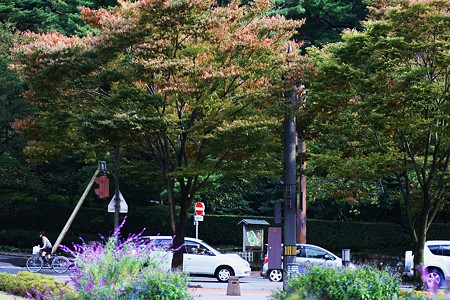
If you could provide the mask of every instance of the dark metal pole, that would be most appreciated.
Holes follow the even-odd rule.
[[[297,248],[296,247],[296,218],[297,208],[296,185],[297,178],[296,177],[296,123],[294,115],[295,99],[295,87],[292,87],[292,90],[285,94],[285,98],[287,98],[287,107],[284,122],[284,221],[283,234],[284,250],[283,254],[284,260],[283,268],[284,274],[284,278],[288,279],[288,265],[294,262]]]
[[[115,202],[114,223],[114,229],[117,229],[119,226],[119,219],[120,203],[120,199],[119,178],[119,166],[120,152],[119,147],[120,146],[116,145],[115,154],[115,177],[114,175],[115,181]]]

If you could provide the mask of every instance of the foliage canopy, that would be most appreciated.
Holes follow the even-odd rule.
[[[212,1],[143,0],[139,1],[121,1],[119,6],[112,10],[83,8],[82,15],[99,33],[81,37],[67,37],[58,33],[37,34],[25,33],[27,41],[17,45],[14,68],[20,72],[29,86],[26,97],[37,109],[36,115],[15,124],[17,129],[37,138],[26,147],[27,154],[36,160],[72,153],[88,159],[100,158],[115,145],[121,145],[127,155],[139,158],[158,167],[161,178],[166,184],[171,211],[172,228],[180,244],[184,236],[187,215],[196,194],[213,174],[237,178],[245,174],[250,178],[275,173],[281,165],[273,155],[279,149],[280,123],[285,107],[281,97],[286,85],[298,84],[308,66],[296,50],[287,55],[288,41],[302,22],[285,19],[281,16],[266,16],[272,2],[265,0],[257,0],[243,7],[237,0],[224,7],[216,7]],[[298,50],[301,45],[290,41],[291,49]],[[179,217],[175,216],[175,204],[181,207]],[[179,186],[179,194],[175,196],[175,183]]]
[[[343,36],[343,42],[329,45],[320,50],[312,49],[311,54],[321,72],[320,79],[312,83],[309,115],[314,118],[314,126],[310,128],[310,134],[318,142],[315,146],[322,151],[316,153],[317,170],[338,177],[360,180],[387,180],[395,182],[401,195],[410,231],[416,244],[416,264],[420,263],[426,234],[438,211],[448,203],[449,187],[450,137],[449,131],[450,95],[449,73],[450,69],[450,15],[447,1],[380,1],[371,8],[370,19],[363,23],[364,32],[346,31]]]

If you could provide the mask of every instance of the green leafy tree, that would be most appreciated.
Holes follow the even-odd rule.
[[[345,29],[361,28],[360,23],[365,17],[367,13],[367,0],[361,0],[343,1],[339,0],[275,0],[269,14],[275,15],[280,14],[285,16],[286,18],[298,20],[305,19],[305,24],[299,30],[295,38],[304,42],[304,46],[314,45],[319,46],[332,42],[336,42],[340,40],[342,31]],[[222,0],[217,3],[223,7],[231,2],[228,0]],[[242,4],[252,2],[251,0],[242,0]]]
[[[265,0],[259,0],[242,7],[236,0],[226,7],[217,7],[213,1],[145,1],[124,1],[114,10],[102,10],[83,9],[83,17],[96,27],[100,34],[83,37],[67,37],[60,34],[25,34],[29,41],[16,46],[15,66],[29,86],[27,97],[38,110],[34,116],[16,123],[16,128],[36,139],[25,148],[29,159],[39,161],[72,153],[89,160],[100,158],[118,144],[125,154],[151,163],[158,168],[160,179],[165,183],[170,210],[171,227],[175,235],[174,246],[178,248],[184,241],[188,213],[192,208],[195,196],[213,175],[231,178],[245,175],[249,180],[277,172],[282,164],[272,154],[280,150],[281,121],[285,106],[281,96],[286,85],[298,84],[308,65],[298,53],[299,44],[291,41],[292,52],[287,54],[287,43],[302,22],[286,20],[283,16],[266,16],[272,2]],[[174,254],[173,266],[178,267],[182,262],[182,253]]]
[[[75,34],[82,35],[86,34],[86,23],[82,20],[78,6],[88,6],[93,7],[94,3],[90,0],[26,0],[22,1],[10,0],[3,0],[0,4],[0,22],[10,22],[16,24],[16,28],[21,31],[30,30],[34,32],[45,32],[56,31],[70,35]],[[98,5],[107,4],[112,1],[100,1]]]
[[[204,189],[207,191],[202,191],[201,196],[202,201],[205,202],[208,213],[233,215],[255,215],[274,216],[274,203],[283,201],[283,191],[279,183],[279,179],[269,178],[259,178],[255,181],[251,182],[242,178],[232,178],[226,181],[222,176],[215,179],[210,180],[208,186]]]
[[[8,69],[8,65],[12,62],[9,58],[10,52],[15,38],[17,38],[13,24],[9,23],[0,23],[0,38],[2,42],[0,45],[0,144],[0,187],[6,189],[13,189],[18,188],[24,190],[36,187],[31,168],[25,164],[25,158],[21,150],[27,141],[17,133],[11,126],[15,119],[24,117],[30,112],[31,108],[21,97],[20,94],[25,91],[25,86],[16,73]]]
[[[274,7],[271,11],[272,14],[281,14],[290,19],[305,19],[305,24],[299,30],[298,34],[294,37],[305,42],[304,46],[314,45],[319,46],[332,42],[336,42],[340,40],[341,33],[345,29],[361,28],[359,23],[365,18],[367,12],[365,0],[342,1],[330,0],[292,0],[288,1],[284,0],[276,0]]]
[[[367,5],[365,0],[342,1],[330,0],[314,0],[312,1],[305,1],[304,6],[305,11],[304,16],[306,19],[305,25],[300,29],[298,38],[302,39],[307,44],[318,46],[324,45],[328,43],[340,41],[340,36],[345,29],[361,29],[360,22],[366,17],[367,11]]]
[[[312,83],[308,105],[314,125],[310,127],[310,136],[318,143],[313,158],[317,172],[326,172],[331,176],[356,180],[375,181],[394,178],[401,195],[408,225],[415,247],[415,265],[423,265],[423,251],[428,231],[438,211],[448,203],[449,190],[450,133],[449,128],[450,104],[450,83],[449,79],[450,65],[450,17],[448,1],[406,1],[380,1],[373,4],[369,20],[363,23],[364,32],[346,31],[343,36],[343,42],[329,45],[322,50],[312,49],[311,54],[321,73],[320,79]],[[420,282],[420,274],[416,273],[416,281]]]
[[[20,38],[17,33],[14,24],[10,23],[0,23],[0,62],[0,173],[0,188],[5,191],[25,193],[31,195],[36,199],[45,200],[49,194],[59,194],[67,197],[73,200],[74,197],[79,195],[79,165],[68,158],[65,162],[66,170],[61,169],[61,163],[42,166],[29,165],[22,150],[28,141],[16,131],[12,126],[17,119],[22,119],[32,114],[34,110],[31,104],[24,100],[22,95],[26,90],[26,85],[19,77],[17,73],[7,67],[12,63],[10,58],[11,50],[13,47],[14,40]],[[7,192],[2,194],[9,195]]]

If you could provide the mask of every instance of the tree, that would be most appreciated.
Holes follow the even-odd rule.
[[[270,14],[275,15],[279,14],[284,16],[289,19],[300,20],[305,18],[305,24],[298,30],[299,32],[293,37],[304,42],[304,47],[312,45],[319,46],[332,42],[336,42],[340,40],[341,33],[345,29],[361,28],[359,23],[364,19],[367,13],[367,4],[365,0],[340,1],[332,0],[274,0],[274,6],[270,9]],[[218,5],[225,6],[231,2],[228,0],[219,0]],[[242,0],[242,3],[248,3],[252,0]]]
[[[315,0],[313,1],[305,1],[304,7],[305,9],[305,14],[300,16],[306,18],[305,25],[300,29],[298,38],[305,41],[305,44],[318,46],[321,46],[331,42],[336,42],[340,40],[341,33],[346,29],[361,29],[360,23],[365,17],[367,13],[367,5],[365,0],[342,1],[324,0]]]
[[[27,97],[38,110],[35,116],[17,123],[16,128],[35,137],[35,141],[27,145],[26,152],[31,159],[41,160],[46,157],[74,153],[87,159],[101,157],[115,145],[120,145],[126,154],[152,163],[158,167],[160,177],[165,183],[170,209],[171,226],[175,235],[174,248],[180,246],[184,241],[188,212],[192,207],[195,197],[211,176],[236,177],[246,175],[249,180],[280,171],[281,162],[272,155],[280,150],[280,124],[285,106],[281,96],[285,86],[298,83],[307,65],[295,50],[287,55],[287,42],[302,22],[288,21],[282,16],[267,17],[271,1],[259,0],[242,7],[236,0],[224,8],[218,7],[211,1],[142,0],[138,1],[122,1],[120,6],[113,10],[102,10],[83,9],[83,15],[100,33],[83,37],[66,37],[60,34],[24,34],[31,40],[17,45],[15,66],[29,86]],[[178,268],[182,263],[182,253],[174,254],[173,266]],[[299,49],[299,44],[290,41],[292,49]],[[180,192],[175,194],[175,184]],[[179,205],[179,215],[174,208]]]
[[[315,149],[320,149],[311,160],[316,161],[316,170],[326,170],[329,176],[369,181],[388,180],[396,183],[402,198],[404,209],[415,250],[414,265],[423,265],[423,251],[428,231],[438,211],[448,203],[449,189],[450,132],[449,128],[450,104],[450,15],[447,1],[376,1],[371,8],[369,20],[363,23],[364,32],[345,31],[342,43],[327,45],[323,50],[313,49],[311,55],[321,73],[320,78],[312,83],[308,103],[308,114],[313,116],[313,124],[310,128],[311,137],[316,141]],[[420,274],[416,273],[416,281],[420,282]]]
[[[18,188],[22,191],[35,188],[39,184],[35,184],[36,181],[32,174],[30,167],[25,165],[25,158],[21,150],[26,142],[11,126],[12,122],[17,118],[22,118],[30,112],[31,106],[24,102],[20,95],[25,89],[25,85],[15,73],[7,68],[11,62],[9,58],[10,54],[10,48],[13,46],[14,40],[17,36],[14,29],[14,25],[10,23],[0,23],[0,38],[2,42],[0,46],[0,143],[0,188],[9,189],[13,189]]]
[[[4,23],[9,22],[14,23],[17,29],[21,31],[30,30],[36,32],[43,32],[56,31],[70,35],[75,34],[82,35],[86,34],[86,23],[81,19],[78,7],[83,5],[93,7],[92,0],[50,0],[46,1],[36,0],[21,1],[9,0],[3,0],[0,4],[0,22]]]
[[[280,14],[285,16],[290,19],[305,19],[305,24],[299,30],[298,34],[295,35],[295,38],[304,42],[304,46],[308,46],[312,45],[319,46],[332,42],[336,42],[340,40],[341,32],[346,29],[360,28],[359,22],[363,20],[367,12],[365,0],[342,1],[328,0],[311,0],[307,1],[301,0],[276,0],[274,8],[271,11],[272,14]]]

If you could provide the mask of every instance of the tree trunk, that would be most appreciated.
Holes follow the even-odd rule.
[[[171,178],[167,175],[165,175],[166,180],[166,184],[167,194],[169,206],[169,211],[170,217],[169,215],[170,225],[172,230],[172,234],[175,235],[176,233],[176,209],[175,198],[174,185]]]
[[[413,265],[414,271],[413,282],[416,290],[422,290],[426,287],[423,281],[423,271],[422,269],[424,261],[424,249],[429,225],[432,220],[428,218],[431,208],[428,190],[422,187],[423,197],[423,202],[421,212],[417,215],[418,219],[415,214],[412,208],[415,203],[412,203],[410,183],[409,179],[409,175],[406,171],[402,176],[398,176],[400,187],[401,188],[406,210],[409,228],[414,246],[414,258]],[[403,175],[404,181],[400,180]]]
[[[184,245],[184,238],[186,234],[187,222],[187,216],[189,208],[190,208],[191,200],[187,194],[181,198],[179,217],[179,222],[176,224],[175,237],[173,241],[173,249],[177,249]],[[180,249],[179,251],[175,251],[173,256],[172,265],[172,269],[178,269],[182,270],[183,262],[183,253],[185,252]],[[183,191],[181,194],[184,195]]]
[[[414,281],[415,289],[422,290],[426,288],[423,278],[424,271],[422,268],[424,264],[424,249],[427,236],[427,232],[429,227],[429,221],[428,216],[431,209],[429,196],[427,192],[428,191],[424,191],[423,205],[421,214],[417,221],[418,226],[417,226],[415,234],[416,238],[415,242],[414,267]]]
[[[413,264],[414,268],[414,283],[415,289],[419,290],[423,290],[425,287],[425,285],[422,278],[423,274],[423,270],[422,270],[421,266],[423,266],[424,260],[424,250],[426,238],[426,235],[425,228],[421,229],[419,229],[419,231],[417,235],[417,240],[415,244],[414,255],[414,260]]]

